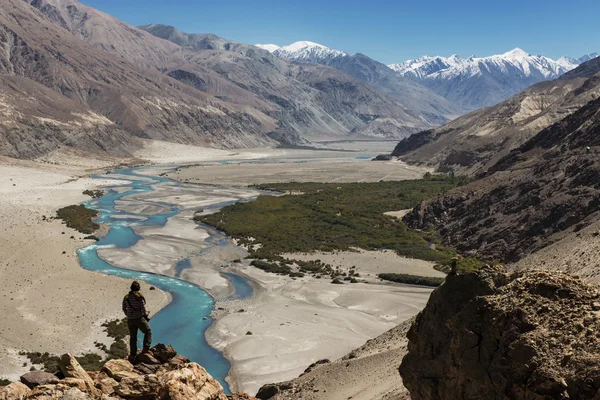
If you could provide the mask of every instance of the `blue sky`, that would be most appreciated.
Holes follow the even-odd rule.
[[[300,1],[276,0],[82,0],[87,4],[113,15],[133,25],[160,23],[171,25],[189,33],[212,33],[225,38],[246,43],[272,43],[284,45],[300,40],[308,40],[351,53],[361,52],[384,63],[398,62],[424,55],[438,55],[483,56],[500,53],[519,47],[530,53],[556,58],[562,55],[578,56],[595,51],[600,53],[599,0],[519,0],[490,1],[486,0],[411,0],[304,0]]]

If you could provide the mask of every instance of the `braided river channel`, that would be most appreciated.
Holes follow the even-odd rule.
[[[109,262],[99,256],[99,250],[112,249],[126,251],[145,239],[135,231],[143,227],[157,228],[164,227],[171,218],[182,212],[184,208],[167,200],[145,199],[143,195],[149,195],[156,190],[181,189],[185,186],[158,175],[165,170],[144,167],[117,170],[110,174],[92,176],[98,179],[115,179],[115,185],[105,187],[106,195],[83,203],[88,207],[99,212],[98,222],[109,227],[108,233],[93,244],[78,250],[79,262],[85,269],[132,280],[142,280],[170,294],[171,302],[150,319],[153,335],[153,343],[165,343],[173,345],[178,352],[205,367],[212,376],[219,381],[228,393],[228,385],[225,380],[230,368],[230,363],[222,354],[207,343],[205,333],[213,321],[210,316],[214,306],[214,299],[198,286],[181,279],[182,271],[192,267],[187,258],[190,254],[182,254],[179,261],[171,269],[155,271],[151,269],[144,271],[138,267],[129,269],[126,261],[119,263]],[[250,197],[241,197],[233,200],[213,196],[218,188],[195,185],[191,190],[201,198],[205,190],[209,199],[205,208],[218,208]],[[252,295],[252,286],[242,277],[231,274],[222,274],[234,291],[233,297],[245,298]],[[201,252],[216,246],[234,246],[224,234],[208,227],[203,227],[207,233],[203,249],[193,256],[202,256]],[[144,254],[147,258],[153,255]]]

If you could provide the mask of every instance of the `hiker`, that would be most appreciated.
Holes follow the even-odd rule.
[[[151,353],[150,349],[152,340],[152,333],[148,321],[150,320],[148,311],[146,309],[146,302],[144,297],[140,292],[141,288],[139,282],[135,281],[131,284],[131,291],[123,298],[122,308],[127,318],[127,321],[130,334],[130,350],[129,359],[134,359],[137,355],[137,338],[138,328],[144,335],[142,353]]]

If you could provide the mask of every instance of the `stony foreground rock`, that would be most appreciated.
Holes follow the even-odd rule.
[[[413,400],[510,399],[534,400],[553,399],[600,399],[600,300],[597,288],[565,274],[536,271],[510,274],[498,267],[488,267],[476,273],[448,276],[444,284],[433,293],[426,307],[419,315],[408,333],[408,352],[400,367],[400,374]]]
[[[133,364],[126,360],[110,360],[105,364],[100,372],[86,372],[72,355],[66,354],[61,357],[59,365],[63,379],[49,373],[37,371],[26,374],[21,378],[22,382],[15,382],[0,388],[0,400],[22,400],[27,399],[48,400],[52,399],[71,400],[110,399],[183,400],[257,400],[243,393],[226,396],[222,387],[203,367],[176,353],[172,347],[159,344],[153,350],[155,356],[139,355]]]

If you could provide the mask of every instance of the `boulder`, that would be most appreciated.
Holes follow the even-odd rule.
[[[31,393],[31,389],[27,386],[20,382],[13,382],[6,386],[0,386],[0,400],[21,400],[27,398]]]
[[[84,382],[87,392],[94,396],[100,396],[100,391],[95,388],[94,382],[91,378],[81,366],[75,358],[70,354],[64,354],[60,359],[58,364],[61,371],[66,378],[75,378],[80,379]]]
[[[267,384],[261,387],[256,395],[257,398],[261,400],[268,400],[272,398],[280,392],[278,385],[274,384]]]
[[[40,385],[35,388],[31,393],[31,398],[39,399],[43,399],[55,397],[59,395],[63,395],[61,390],[57,389],[57,385],[51,384],[45,385]]]
[[[185,364],[190,363],[190,360],[187,358],[181,355],[176,355],[176,356],[169,360],[169,364],[173,366],[180,366]]]
[[[537,271],[510,273],[499,267],[486,267],[477,272],[448,276],[444,284],[433,292],[426,307],[417,317],[407,336],[409,340],[408,351],[399,369],[402,379],[413,400],[522,399],[596,399],[600,390],[600,342],[597,335],[600,330],[600,320],[594,304],[599,298],[598,288],[566,274]]]
[[[61,398],[61,400],[90,400],[100,398],[98,397],[92,397],[86,393],[77,388],[71,388],[64,392],[64,393]]]
[[[160,382],[156,375],[140,375],[136,377],[126,378],[122,379],[118,386],[115,389],[115,393],[125,398],[136,398],[144,396],[154,395],[159,392]]]
[[[55,383],[59,380],[55,375],[44,371],[32,371],[25,374],[20,377],[20,381],[31,389],[37,386],[48,384]]]
[[[56,388],[65,390],[65,391],[69,389],[74,387],[80,389],[81,391],[85,391],[87,390],[86,381],[85,383],[82,379],[76,378],[65,378],[61,380],[56,384]]]
[[[158,365],[162,363],[151,354],[149,353],[141,353],[136,356],[135,360],[135,364],[142,363],[150,365]]]
[[[207,372],[204,368],[195,363],[184,364],[180,369],[167,372],[160,376],[160,385],[159,398],[175,400],[228,400],[224,394],[222,386],[213,378]]]
[[[176,356],[177,356],[177,352],[175,350],[171,345],[157,344],[152,350],[153,355],[157,359],[162,363],[166,363]]]
[[[150,364],[140,363],[135,366],[135,371],[140,373],[143,374],[156,374],[158,370],[163,367],[159,364]]]
[[[98,380],[95,386],[103,393],[107,395],[110,395],[114,393],[119,384],[117,381],[112,378],[108,377]]]
[[[121,359],[116,359],[106,362],[101,371],[118,382],[125,378],[136,378],[139,374],[134,371],[134,366],[129,362],[125,360]]]

